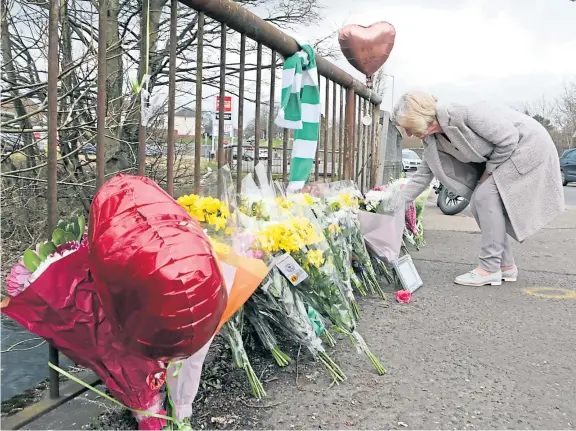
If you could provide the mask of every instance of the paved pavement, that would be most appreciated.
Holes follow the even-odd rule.
[[[346,383],[331,388],[325,374],[303,354],[288,367],[280,371],[270,365],[266,372],[267,408],[239,402],[238,396],[210,389],[201,398],[218,400],[218,410],[203,410],[200,402],[197,414],[206,418],[206,427],[213,428],[210,417],[232,418],[224,428],[303,429],[576,429],[576,360],[576,269],[573,264],[576,253],[576,207],[571,207],[552,224],[522,244],[513,245],[520,271],[519,281],[498,287],[471,288],[453,285],[452,278],[474,267],[480,238],[476,224],[466,213],[452,217],[442,215],[431,199],[425,213],[426,247],[412,255],[425,284],[415,295],[412,304],[400,304],[375,298],[360,300],[362,318],[359,328],[375,354],[388,369],[387,376],[376,376],[370,364],[342,337],[332,355],[348,376]],[[77,409],[86,409],[84,423],[90,423],[89,416],[96,413],[94,401],[68,404],[27,427],[31,429],[77,429],[81,421]]]
[[[570,183],[570,184],[564,187],[564,192],[565,200],[566,204],[572,206],[576,206],[576,183]]]

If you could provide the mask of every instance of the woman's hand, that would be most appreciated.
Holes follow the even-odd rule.
[[[492,174],[487,171],[485,171],[481,177],[479,181],[479,184],[481,184],[485,182],[489,177]]]

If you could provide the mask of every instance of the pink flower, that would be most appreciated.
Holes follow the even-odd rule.
[[[373,190],[378,191],[386,191],[388,187],[387,185],[383,185],[375,187],[374,188]]]
[[[16,296],[24,290],[27,286],[29,277],[31,276],[31,272],[23,265],[22,261],[20,261],[12,268],[10,273],[7,278],[6,283],[6,290],[8,294],[12,297]]]
[[[249,250],[247,254],[247,257],[255,259],[261,259],[264,255],[264,253],[260,250]]]
[[[66,243],[58,245],[56,248],[57,248],[57,253],[61,254],[65,251],[72,251],[76,250],[80,247],[80,243],[76,241],[71,241]]]
[[[397,302],[402,303],[410,303],[412,298],[411,295],[412,294],[408,291],[402,290],[396,292],[396,298]]]

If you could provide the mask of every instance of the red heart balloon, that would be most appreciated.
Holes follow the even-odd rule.
[[[379,22],[367,27],[356,25],[348,25],[341,29],[339,33],[339,43],[342,51],[347,60],[357,69],[370,78],[388,59],[394,45],[396,32],[394,27],[388,22]]]
[[[95,196],[91,208],[88,239],[89,243],[91,269],[106,316],[121,333],[128,349],[138,352],[146,357],[166,362],[190,356],[206,344],[216,331],[227,301],[227,295],[219,265],[210,243],[202,229],[175,200],[149,178],[124,175],[117,175],[106,183]]]

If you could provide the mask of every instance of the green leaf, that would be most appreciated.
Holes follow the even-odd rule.
[[[70,231],[66,232],[65,233],[65,237],[64,235],[65,243],[69,242],[76,241],[76,237],[73,232],[68,232]]]
[[[46,243],[41,244],[39,248],[39,256],[41,260],[42,261],[43,261],[50,255],[55,252],[56,252],[56,248],[54,244],[51,242],[44,242]]]
[[[57,225],[57,229],[58,228],[64,231],[66,230],[67,222],[64,220],[59,220]]]
[[[65,234],[66,234],[65,230],[59,227],[53,232],[52,236],[52,240],[55,245],[60,245],[65,243]]]
[[[23,261],[24,265],[30,272],[34,272],[38,267],[40,265],[41,261],[38,255],[33,251],[27,248],[24,252],[23,257]]]
[[[84,234],[86,226],[86,221],[83,215],[80,215],[77,220],[78,225],[79,229],[79,233],[77,238],[78,242],[80,242]]]

